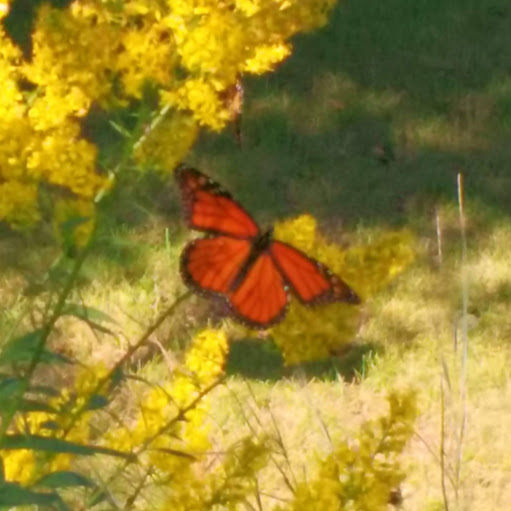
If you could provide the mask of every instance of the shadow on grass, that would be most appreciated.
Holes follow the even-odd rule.
[[[410,220],[422,215],[431,218],[436,205],[456,201],[456,175],[463,171],[466,197],[483,205],[491,220],[511,213],[509,194],[511,187],[511,149],[508,142],[511,131],[511,33],[508,28],[511,20],[511,4],[506,0],[479,1],[463,0],[421,2],[364,0],[354,1],[346,0],[336,8],[328,26],[313,34],[296,37],[294,54],[273,74],[262,78],[247,78],[245,84],[247,98],[242,125],[244,144],[239,150],[230,132],[217,136],[204,134],[194,153],[197,163],[223,182],[262,221],[309,211],[327,223],[342,224],[410,225]],[[382,148],[391,145],[392,158],[380,157]]]
[[[240,376],[250,379],[268,381],[275,381],[284,378],[316,379],[324,381],[333,381],[341,377],[346,381],[351,382],[358,378],[363,378],[366,373],[367,357],[381,348],[368,344],[350,346],[349,350],[341,356],[333,356],[321,361],[310,362],[290,367],[285,367],[282,355],[272,340],[244,339],[231,344],[226,367],[226,374]]]

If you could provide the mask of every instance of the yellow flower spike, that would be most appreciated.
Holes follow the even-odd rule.
[[[291,53],[291,45],[284,43],[277,43],[270,45],[263,45],[256,48],[254,56],[246,60],[243,70],[249,73],[256,74],[262,74],[272,70],[279,63],[286,59]]]
[[[363,298],[368,298],[382,288],[409,265],[414,258],[413,239],[408,231],[396,232],[385,234],[368,246],[353,247],[345,251],[336,245],[325,242],[316,232],[316,221],[311,215],[303,215],[294,219],[277,223],[275,227],[275,238],[290,243],[326,265],[344,280]],[[281,350],[286,364],[296,364],[304,361],[325,358],[353,339],[359,325],[359,307],[343,303],[335,303],[313,307],[307,307],[292,299],[285,320],[271,329],[275,341]]]
[[[411,232],[407,230],[388,232],[383,234],[369,245],[350,248],[345,254],[345,265],[344,274],[355,287],[358,293],[363,297],[368,297],[373,295],[384,287],[411,264],[415,258],[414,238]]]
[[[292,219],[276,223],[274,229],[274,238],[290,244],[312,256],[312,252],[315,244],[317,223],[314,217],[308,213]]]
[[[200,384],[205,387],[215,381],[224,371],[225,362],[228,351],[228,342],[224,331],[215,329],[206,329],[199,332],[195,337],[191,347],[187,352],[185,360],[185,365],[188,370],[192,371]]]
[[[203,78],[193,79],[190,78],[181,86],[174,91],[163,92],[161,95],[162,102],[166,105],[170,105],[180,110],[191,112],[194,118],[199,124],[210,128],[217,131],[221,130],[231,119],[230,113],[214,83]]]
[[[293,500],[288,505],[276,507],[277,511],[301,511],[306,509],[314,511],[363,510],[388,510],[389,495],[402,482],[406,475],[400,466],[399,457],[414,432],[414,423],[417,415],[416,398],[413,393],[398,393],[394,390],[389,396],[389,413],[379,418],[362,424],[355,441],[346,439],[336,444],[329,455],[321,461],[317,476],[297,485]]]
[[[18,450],[0,451],[0,457],[3,463],[5,476],[5,481],[16,482],[22,484],[27,484],[33,481],[36,471],[36,460],[35,451],[22,449]]]
[[[307,361],[317,360],[326,358],[353,339],[359,325],[359,311],[357,307],[342,303],[336,303],[312,307],[307,307],[294,300],[290,305],[286,319],[271,329],[275,341],[281,350],[286,364],[291,365]]]
[[[10,6],[10,2],[5,0],[1,1],[0,2],[0,20],[7,16],[8,12],[9,14]]]

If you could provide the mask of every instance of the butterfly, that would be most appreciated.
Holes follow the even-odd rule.
[[[273,228],[263,232],[248,212],[218,183],[194,168],[181,166],[174,172],[181,193],[187,225],[192,229],[205,232],[206,236],[189,242],[183,250],[180,261],[181,276],[189,287],[202,294],[220,296],[226,300],[234,316],[246,325],[256,329],[265,329],[281,321],[287,310],[289,290],[305,305],[335,302],[360,303],[359,297],[341,278],[334,274],[323,264],[287,243],[273,239]]]

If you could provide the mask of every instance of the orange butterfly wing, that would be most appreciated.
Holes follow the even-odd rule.
[[[282,320],[285,314],[288,301],[288,297],[283,278],[269,253],[261,252],[257,256],[235,288],[227,295],[234,314],[246,324],[255,328],[266,328]]]
[[[292,290],[302,303],[309,305],[339,301],[357,304],[361,301],[356,294],[344,281],[330,271],[326,266],[295,248],[285,243],[278,241],[273,241],[269,249],[277,267]]]
[[[237,203],[228,192],[222,189],[220,185],[195,169],[187,167],[182,167],[177,169],[175,173],[183,198],[186,218],[190,228],[214,234],[222,234],[245,238],[253,238],[259,235],[259,228],[255,222],[242,206]]]

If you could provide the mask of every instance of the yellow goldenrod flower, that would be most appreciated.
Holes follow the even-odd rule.
[[[368,246],[353,247],[346,251],[334,244],[326,243],[316,232],[316,221],[311,215],[303,215],[295,219],[279,223],[275,227],[275,237],[291,244],[328,266],[332,272],[338,275],[351,286],[360,297],[367,298],[380,289],[412,262],[414,255],[411,236],[407,231],[388,233]],[[285,320],[271,329],[275,341],[280,348],[287,364],[294,364],[304,361],[324,358],[336,351],[354,337],[359,324],[359,307],[343,303],[335,303],[313,307],[307,307],[301,304],[296,299],[291,301]]]
[[[6,16],[8,14],[10,5],[9,6],[10,2],[9,1],[3,0],[4,1],[0,1],[0,20]]]

